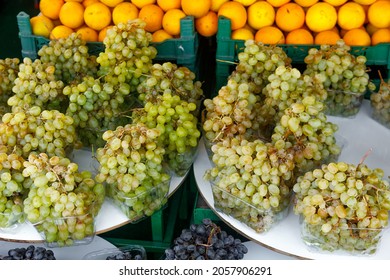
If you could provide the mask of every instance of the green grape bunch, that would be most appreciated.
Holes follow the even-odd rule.
[[[23,208],[23,198],[31,185],[31,180],[27,180],[22,174],[25,160],[24,158],[14,153],[9,153],[6,146],[1,146],[0,149],[0,228],[11,228],[16,224],[18,224],[24,221]]]
[[[287,66],[291,65],[291,60],[283,49],[277,46],[265,45],[263,43],[252,40],[246,40],[244,50],[238,53],[237,57],[238,59],[238,63],[233,71],[228,78],[228,80],[232,79],[239,83],[248,83],[250,91],[256,94],[261,94],[262,90],[268,82],[268,78],[275,70],[278,66]]]
[[[18,58],[8,58],[4,59],[0,59],[0,106],[4,108],[4,112],[5,110],[7,105],[7,101],[9,97],[13,95],[12,88],[13,88],[15,79],[18,77],[20,59]],[[1,110],[0,113],[2,113]]]
[[[23,176],[32,180],[32,184],[26,197],[23,202],[26,219],[33,224],[36,228],[44,237],[47,243],[54,246],[69,246],[86,239],[93,237],[95,230],[95,217],[98,213],[103,203],[105,195],[105,189],[104,185],[95,181],[90,171],[79,171],[79,166],[68,158],[56,156],[51,157],[44,153],[38,154],[30,154],[22,172]]]
[[[81,36],[76,33],[72,33],[68,37],[50,40],[48,44],[43,46],[37,53],[42,64],[49,65],[54,67],[54,75],[57,81],[61,81],[66,85],[75,82],[81,81],[84,76],[88,75],[97,76],[98,64],[96,61],[96,56],[89,55],[88,51],[88,47],[85,40],[81,39]]]
[[[15,80],[12,90],[14,94],[8,99],[7,104],[11,107],[13,112],[25,111],[34,106],[38,106],[44,109],[53,109],[62,110],[62,108],[66,103],[66,99],[62,92],[64,86],[64,82],[56,78],[55,73],[55,66],[43,63],[38,59],[32,60],[26,57],[19,66],[18,76]]]
[[[310,245],[318,245],[321,249],[330,251],[343,250],[353,253],[366,253],[370,254],[374,252],[380,239],[382,231],[388,224],[388,212],[390,208],[390,193],[389,182],[383,178],[385,173],[379,168],[373,169],[361,162],[357,165],[343,162],[331,162],[300,176],[293,188],[295,195],[294,212],[302,217],[302,224],[303,240]]]
[[[344,40],[340,40],[334,45],[321,45],[320,49],[313,48],[309,50],[307,55],[304,60],[306,67],[303,73],[311,76],[323,83],[324,87],[328,92],[328,96],[326,100],[327,109],[327,113],[332,115],[351,116],[355,115],[359,110],[364,94],[369,90],[375,90],[375,85],[370,81],[369,70],[366,64],[368,59],[362,55],[355,56],[351,52],[351,47],[345,44]]]
[[[164,160],[175,174],[182,176],[189,169],[193,162],[201,133],[198,127],[198,118],[193,113],[197,108],[196,104],[181,99],[179,95],[174,95],[169,92],[166,92],[161,95],[155,96],[153,102],[148,101],[143,108],[135,109],[132,115],[132,119],[134,123],[143,123],[149,128],[158,130],[160,134],[158,139],[160,144],[165,150]]]
[[[186,67],[175,64],[171,62],[166,62],[162,64],[157,63],[153,64],[148,77],[137,86],[137,93],[139,94],[138,99],[144,104],[149,101],[152,102],[156,97],[165,93],[169,93],[173,95],[179,95],[180,99],[197,105],[198,110],[194,113],[197,117],[200,109],[200,103],[203,99],[202,83],[200,81],[196,81],[196,74]]]
[[[98,182],[107,184],[107,194],[120,208],[130,220],[134,221],[144,216],[149,216],[159,209],[167,200],[166,196],[169,189],[171,176],[163,166],[165,150],[159,142],[160,131],[155,128],[149,128],[143,123],[138,122],[123,126],[119,126],[114,130],[108,130],[103,133],[103,138],[106,142],[105,146],[97,149],[96,154],[96,158],[99,164],[98,169],[98,173],[95,178]]]
[[[43,110],[38,106],[33,106],[25,112],[23,111],[15,113],[6,113],[2,118],[0,125],[0,145],[5,145],[9,150],[27,158],[31,152],[44,152],[51,156],[56,155],[66,157],[73,149],[77,139],[73,118],[65,115],[56,110]]]
[[[114,85],[120,82],[125,82],[131,85],[132,91],[136,91],[136,88],[150,71],[152,64],[152,60],[157,56],[157,49],[150,45],[152,38],[152,34],[144,30],[146,23],[139,19],[131,20],[126,23],[120,23],[109,29],[103,42],[105,48],[104,52],[101,52],[97,58],[97,62],[100,66],[98,72],[98,77],[104,77],[104,80]]]
[[[292,156],[278,151],[271,144],[258,140],[251,141],[232,138],[214,144],[211,148],[213,152],[212,160],[215,166],[206,171],[205,179],[211,182],[214,197],[215,207],[245,223],[257,232],[264,232],[269,230],[272,226],[283,218],[290,203],[294,164]]]

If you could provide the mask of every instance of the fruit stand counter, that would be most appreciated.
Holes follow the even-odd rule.
[[[390,260],[390,233],[388,229],[384,231],[376,252],[371,255],[357,255],[344,252],[335,252],[319,251],[308,246],[302,241],[300,228],[299,217],[295,215],[290,207],[288,215],[278,223],[273,226],[268,232],[262,233],[258,233],[247,225],[221,212],[217,211],[214,205],[214,200],[210,183],[203,178],[204,172],[212,166],[210,161],[202,139],[198,148],[198,155],[193,166],[195,179],[200,193],[210,208],[228,225],[241,234],[252,240],[254,242],[280,253],[305,259],[360,259],[375,260],[377,259]],[[365,100],[359,112],[354,118],[328,117],[329,121],[338,124],[339,128],[338,132],[346,141],[338,160],[349,163],[358,164],[366,153],[372,148],[372,151],[364,161],[367,165],[373,168],[380,168],[384,170],[386,179],[390,174],[390,160],[388,142],[390,138],[390,130],[380,124],[371,118],[371,110],[369,101]]]
[[[121,211],[119,207],[106,198],[96,218],[95,224],[96,234],[101,234],[120,227],[131,222],[127,216]],[[42,242],[43,238],[34,227],[31,223],[27,223],[17,225],[17,227],[8,229],[0,230],[0,240],[19,242]],[[74,162],[78,163],[81,170],[89,170],[93,171],[96,167],[90,151],[81,149],[75,151],[73,156]],[[187,174],[183,175],[185,176],[179,177],[175,175],[172,176],[168,193],[168,198],[179,188],[186,178]]]

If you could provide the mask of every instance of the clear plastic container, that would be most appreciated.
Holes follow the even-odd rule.
[[[16,230],[20,224],[20,222],[23,217],[23,212],[18,213],[10,212],[0,212],[0,231],[7,232],[11,232]]]
[[[325,101],[325,107],[326,105],[325,113],[332,116],[347,117],[354,118],[352,117],[356,116],[360,109],[364,98],[364,93],[357,93],[340,90],[328,90],[328,95]]]
[[[177,176],[181,177],[183,176],[188,172],[192,165],[197,155],[197,147],[193,147],[183,153],[173,152],[169,152],[167,156],[166,155],[168,167],[170,171],[171,172]]]
[[[130,220],[133,223],[137,222],[144,217],[150,216],[157,211],[164,205],[166,204],[170,185],[170,179],[150,188],[141,186],[129,193],[125,193],[119,190],[116,186],[110,185],[107,186],[107,195],[120,209]]]
[[[383,233],[386,229],[356,228],[348,228],[344,229],[340,228],[333,230],[329,233],[325,233],[321,230],[322,224],[316,225],[311,225],[306,222],[300,217],[301,235],[303,241],[312,252],[333,252],[337,251],[342,252],[346,252],[352,255],[371,255],[375,253],[380,243]]]
[[[219,186],[212,182],[212,190],[214,202],[214,206],[216,210],[232,217],[242,222],[259,233],[265,232],[272,228],[276,224],[287,216],[291,199],[291,195],[289,194],[283,197],[283,195],[278,207],[265,209],[259,206],[255,206],[247,201],[240,198],[219,187]]]
[[[144,248],[144,247],[137,245],[129,245],[124,247],[118,248],[110,248],[94,251],[87,254],[82,258],[85,260],[145,260],[147,259],[146,252]]]
[[[387,104],[383,103],[383,107],[381,108],[373,106],[372,107],[372,113],[371,115],[373,119],[377,121],[377,122],[390,129],[390,103]]]
[[[82,215],[78,216],[55,218],[49,218],[37,223],[33,224],[35,228],[40,234],[44,240],[47,247],[60,247],[78,245],[83,245],[91,243],[93,241],[95,234],[95,219],[92,213]]]

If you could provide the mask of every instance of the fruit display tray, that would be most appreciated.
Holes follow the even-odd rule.
[[[215,209],[213,196],[210,182],[205,180],[203,177],[207,169],[211,168],[211,163],[208,156],[202,139],[199,144],[198,155],[194,163],[193,168],[196,183],[200,194],[208,205],[222,221],[241,234],[247,237],[256,243],[262,245],[275,251],[290,256],[294,256],[299,259],[328,259],[337,260],[360,259],[375,260],[379,259],[386,260],[390,260],[390,231],[386,230],[383,234],[381,241],[375,254],[369,255],[355,255],[345,252],[341,252],[313,251],[304,243],[301,237],[299,218],[291,209],[288,216],[267,232],[263,233],[258,233],[247,225]],[[339,129],[338,133],[346,139],[346,143],[340,155],[339,160],[350,163],[358,164],[366,153],[371,150],[371,152],[364,161],[366,165],[372,168],[381,168],[384,170],[386,179],[390,174],[390,163],[389,150],[386,139],[390,139],[390,130],[374,120],[371,116],[371,109],[369,101],[364,100],[361,108],[357,115],[353,118],[348,118],[328,116],[328,120],[338,125]]]

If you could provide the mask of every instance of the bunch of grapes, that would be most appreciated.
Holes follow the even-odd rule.
[[[390,82],[385,82],[382,78],[381,81],[378,92],[372,93],[370,96],[371,105],[373,110],[372,113],[373,118],[380,122],[382,124],[389,128],[390,128]]]
[[[234,70],[228,78],[240,83],[248,83],[250,91],[256,94],[261,94],[261,91],[268,82],[268,78],[275,70],[279,66],[283,65],[287,66],[291,64],[291,60],[282,48],[276,46],[264,45],[263,43],[252,40],[246,40],[244,50],[238,54],[238,63]]]
[[[311,171],[299,177],[293,188],[296,197],[294,211],[302,217],[302,229],[303,239],[307,244],[317,246],[322,249],[330,251],[343,250],[353,253],[374,253],[380,239],[382,230],[388,225],[388,212],[390,208],[390,193],[389,182],[383,179],[384,173],[380,168],[372,169],[362,163],[355,165],[342,162],[333,162]]]
[[[162,206],[166,203],[170,182],[170,174],[165,171],[163,164],[165,150],[159,142],[160,131],[154,128],[149,128],[142,123],[135,123],[123,126],[119,126],[114,130],[108,130],[103,134],[103,138],[106,142],[105,146],[97,149],[96,156],[99,166],[96,180],[101,183],[105,182],[108,188],[107,195],[112,198],[131,221],[137,220],[144,216],[150,216]]]
[[[337,125],[327,121],[326,115],[322,112],[325,105],[313,96],[306,96],[299,102],[291,104],[285,111],[274,129],[272,136],[272,143],[276,149],[293,155],[295,165],[296,165],[295,175],[299,175],[307,171],[319,166],[323,163],[337,159],[341,151],[341,147],[336,141],[335,132],[339,129]]]
[[[28,110],[31,106],[38,106],[44,109],[54,109],[62,111],[66,103],[66,99],[62,92],[64,86],[64,82],[56,78],[55,71],[55,66],[47,64],[38,59],[33,61],[29,58],[25,57],[19,67],[18,77],[14,81],[14,85],[12,89],[14,94],[8,100],[8,105],[12,107],[12,112],[19,112]]]
[[[160,133],[159,142],[166,151],[164,159],[168,164],[171,170],[180,176],[184,175],[188,170],[193,162],[196,150],[201,133],[198,129],[198,119],[193,113],[197,108],[196,104],[181,99],[179,95],[175,95],[170,92],[166,92],[158,95],[146,102],[145,106],[134,111],[132,117],[134,123],[143,123],[149,128],[157,129]]]
[[[90,171],[79,171],[76,163],[71,162],[69,158],[54,156],[50,157],[44,153],[38,154],[30,154],[22,172],[23,176],[32,180],[32,184],[26,197],[23,202],[26,217],[44,237],[49,246],[68,246],[78,242],[91,241],[95,233],[94,218],[98,213],[105,197],[105,189],[103,184],[98,183],[93,179]]]
[[[57,81],[61,81],[66,84],[72,83],[77,81],[81,81],[82,78],[87,75],[96,76],[98,70],[98,66],[95,56],[90,56],[88,52],[88,47],[85,42],[77,33],[73,33],[68,36],[69,37],[50,40],[48,45],[44,45],[38,52],[38,55],[42,64],[46,66],[54,66],[54,75]]]
[[[22,247],[20,248],[16,248],[9,250],[7,255],[5,256],[0,256],[0,260],[56,260],[54,253],[52,250],[37,246],[36,248],[34,245],[31,245],[26,248]]]
[[[252,40],[247,40],[243,51],[238,54],[239,61],[235,69],[228,78],[227,85],[222,87],[213,99],[208,99],[204,100],[205,112],[203,123],[203,128],[206,142],[215,142],[228,137],[236,137],[243,139],[258,138],[259,129],[261,124],[256,117],[263,101],[262,91],[268,82],[268,78],[275,70],[278,66],[285,65],[289,65],[290,61],[285,52],[280,47],[268,46]]]
[[[215,207],[224,213],[230,215],[246,224],[252,228],[257,232],[264,232],[268,230],[276,223],[286,215],[290,200],[294,165],[292,155],[278,151],[270,143],[265,143],[260,140],[249,141],[232,138],[217,143],[212,146],[214,167],[208,170],[205,175],[205,179],[211,182],[214,199]]]
[[[169,248],[165,250],[165,260],[239,260],[244,258],[244,256],[248,251],[247,247],[242,243],[240,239],[235,238],[223,230],[209,219],[203,219],[202,224],[191,224],[188,229],[183,229],[179,237],[175,238],[173,248]]]
[[[65,157],[72,151],[76,141],[76,135],[73,118],[65,115],[56,110],[43,110],[38,106],[33,106],[26,111],[22,111],[15,113],[6,113],[2,118],[2,123],[0,123],[0,145],[6,145],[10,151],[14,152],[26,158],[32,152],[44,152],[51,156],[56,155]]]
[[[152,64],[152,60],[156,57],[157,53],[156,48],[150,45],[152,38],[152,34],[144,30],[146,23],[139,19],[135,19],[124,23],[120,23],[109,29],[103,42],[105,50],[98,55],[97,61],[100,66],[97,75],[103,77],[105,81],[114,85],[125,82],[131,85],[131,92],[136,91],[137,87],[150,71]]]
[[[284,114],[286,109],[290,107],[293,103],[300,102],[307,96],[314,96],[319,102],[323,102],[327,98],[327,93],[322,84],[311,77],[307,75],[302,75],[298,69],[290,66],[281,65],[276,68],[274,72],[268,76],[268,82],[262,92],[264,96],[264,100],[257,114],[258,121],[261,125],[264,137],[269,138],[275,126]]]
[[[0,116],[9,111],[9,107],[7,105],[7,101],[9,97],[13,95],[12,91],[13,85],[14,87],[14,82],[18,75],[20,59],[16,58],[7,58],[5,59],[0,59]]]
[[[73,118],[78,137],[86,147],[93,145],[100,147],[105,144],[101,137],[103,132],[109,129],[114,130],[117,126],[125,124],[129,122],[127,116],[132,105],[127,103],[125,98],[130,95],[130,85],[121,82],[115,85],[108,82],[104,82],[91,76],[86,76],[81,83],[64,86],[63,94],[69,98],[69,104],[65,114]]]
[[[327,113],[332,115],[351,116],[355,115],[359,110],[364,93],[369,89],[374,89],[375,85],[370,81],[366,64],[367,60],[364,55],[354,56],[351,52],[351,47],[345,44],[344,40],[340,40],[334,45],[321,45],[320,49],[313,48],[309,50],[308,54],[304,60],[306,67],[304,74],[314,77],[323,83],[324,87],[328,92],[328,96],[326,100],[327,109]]]
[[[0,155],[0,228],[12,228],[15,224],[23,221],[23,197],[31,184],[31,181],[25,179],[22,173],[24,162],[25,160],[19,155],[12,153],[8,153],[7,147],[3,146],[2,145]]]
[[[156,97],[165,93],[169,93],[173,95],[178,95],[180,99],[189,103],[193,103],[197,105],[197,109],[194,115],[198,116],[203,95],[202,84],[200,81],[195,81],[196,75],[186,67],[182,66],[180,67],[172,62],[166,62],[162,64],[157,63],[153,64],[149,74],[146,79],[139,84],[137,88],[138,98],[144,105],[149,101],[153,102]]]

